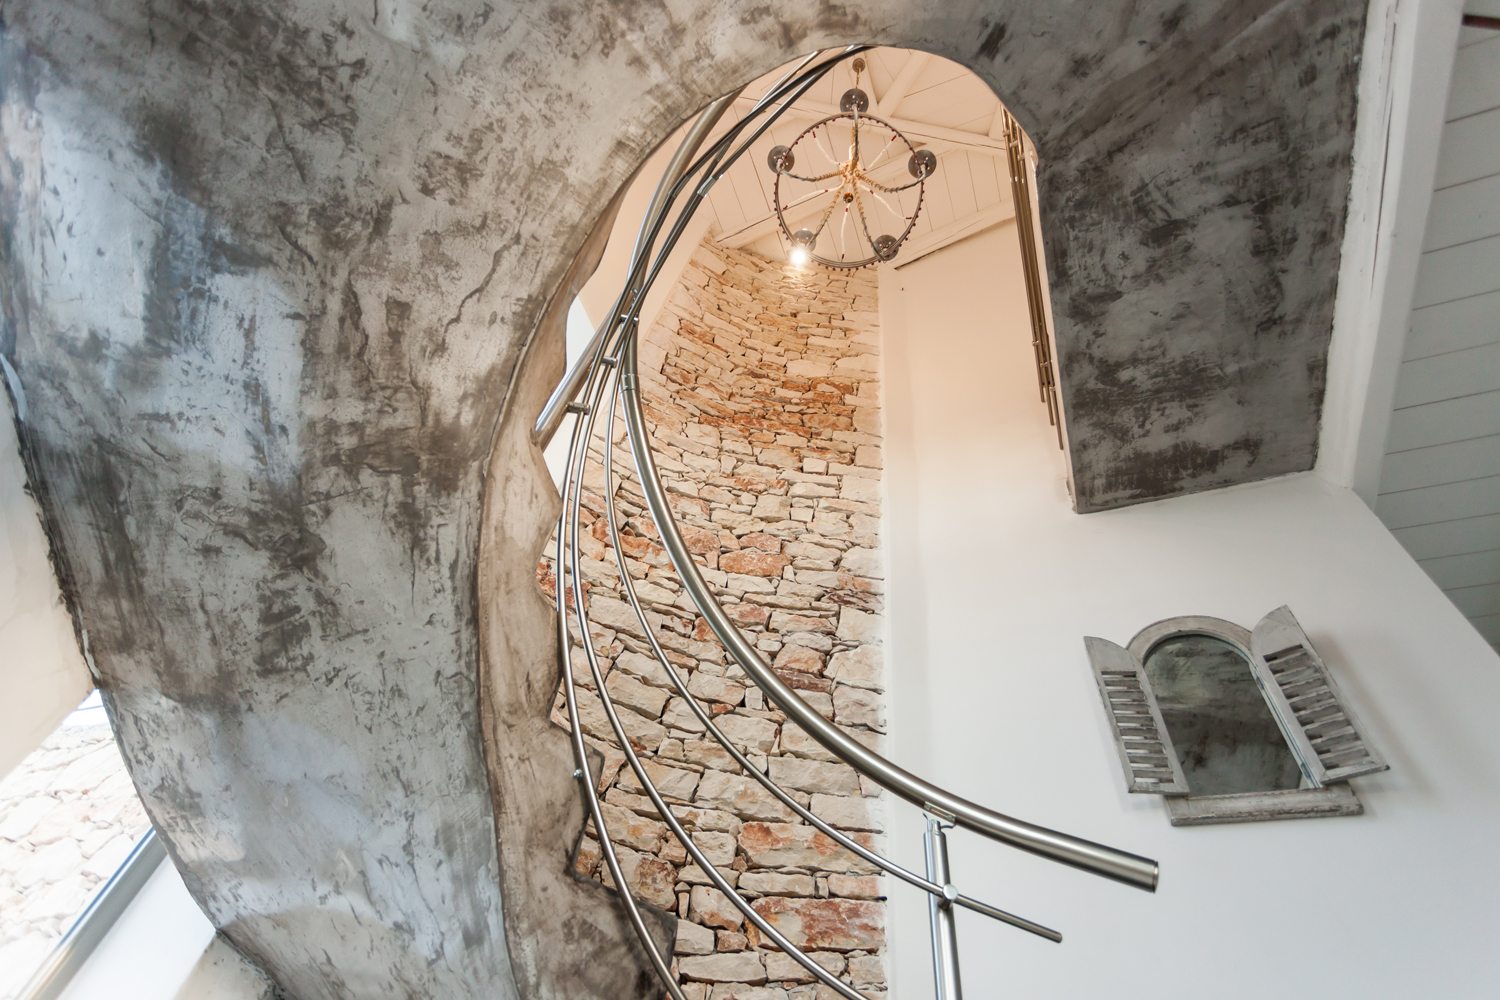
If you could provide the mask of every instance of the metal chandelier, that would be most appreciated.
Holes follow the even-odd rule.
[[[913,230],[922,206],[926,181],[936,171],[937,159],[931,150],[918,148],[892,124],[869,114],[870,96],[857,85],[866,65],[862,58],[853,61],[855,85],[841,96],[839,113],[812,123],[788,145],[777,145],[768,153],[767,163],[774,176],[773,203],[777,222],[789,245],[789,261],[798,266],[813,262],[832,268],[855,269],[893,260]],[[842,145],[847,151],[841,159],[836,152]],[[800,162],[807,173],[795,172]]]

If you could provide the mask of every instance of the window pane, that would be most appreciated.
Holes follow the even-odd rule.
[[[1205,634],[1168,638],[1151,649],[1144,667],[1193,795],[1213,795],[1299,788],[1303,783],[1298,762],[1255,681],[1247,660],[1232,644]]]
[[[39,966],[150,826],[116,747],[112,731],[96,692],[71,714],[49,738],[0,781],[0,997],[12,996]]]

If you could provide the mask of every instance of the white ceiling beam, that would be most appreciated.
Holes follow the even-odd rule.
[[[772,212],[732,233],[720,237],[719,241],[722,246],[734,249],[742,248],[756,242],[766,236],[778,232],[780,228],[776,215]],[[805,219],[818,216],[827,204],[827,197],[813,193],[786,209],[785,214],[788,225],[794,227]]]
[[[718,243],[729,248],[744,248],[779,230],[779,224],[773,211],[731,233],[719,236]],[[799,222],[818,216],[827,205],[827,196],[813,190],[788,207],[784,213],[789,227],[795,229]],[[883,183],[893,185],[911,181],[910,176],[906,174],[904,162],[894,160],[880,166],[875,172],[875,177]]]
[[[1003,156],[1006,148],[1003,138],[998,139],[985,135],[893,117],[881,116],[884,120],[910,138],[928,140],[934,144],[945,144],[962,147],[989,155]],[[799,102],[787,111],[784,116],[812,120],[820,119],[841,113],[836,107],[819,102],[803,100]],[[751,107],[755,102],[755,98],[742,96],[737,100]]]
[[[1005,133],[1005,124],[1006,110],[1003,105],[997,102],[993,117],[988,132],[989,137],[996,139],[1003,140]]]
[[[896,268],[903,267],[964,238],[994,227],[1012,218],[1014,214],[1008,202],[1001,202],[918,237],[911,238],[901,248],[895,261]]]
[[[908,50],[907,58],[890,86],[877,102],[875,113],[880,117],[888,119],[895,114],[901,103],[909,94],[917,78],[926,66],[929,57],[925,52]]]

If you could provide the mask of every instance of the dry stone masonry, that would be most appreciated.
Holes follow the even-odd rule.
[[[873,272],[804,271],[710,243],[698,248],[641,349],[643,395],[664,480],[688,544],[728,612],[783,678],[826,716],[872,745],[883,733],[881,622],[884,586],[879,544],[882,460],[876,284]],[[581,547],[595,646],[607,671],[606,683],[649,774],[715,866],[771,924],[869,996],[885,995],[883,885],[874,868],[800,821],[736,765],[688,710],[653,657],[622,594],[603,511],[599,440],[586,487]],[[784,717],[728,658],[682,592],[640,494],[617,421],[615,470],[626,475],[617,494],[624,553],[659,641],[719,726],[755,763],[805,805],[867,846],[876,846],[883,826],[876,791]],[[693,1000],[788,1000],[821,996],[811,977],[788,956],[771,947],[693,863],[657,815],[617,749],[597,698],[582,691],[582,725],[605,762],[599,785],[629,887],[642,901],[678,914],[677,969]],[[577,853],[577,872],[610,881],[591,829]],[[544,561],[538,571],[545,590],[555,585],[552,566]],[[581,648],[574,663],[587,684]]]

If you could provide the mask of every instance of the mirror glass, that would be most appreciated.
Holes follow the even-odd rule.
[[[1182,635],[1163,640],[1149,651],[1144,666],[1192,794],[1214,795],[1300,788],[1303,783],[1299,764],[1258,686],[1247,660],[1233,644],[1208,635]]]

